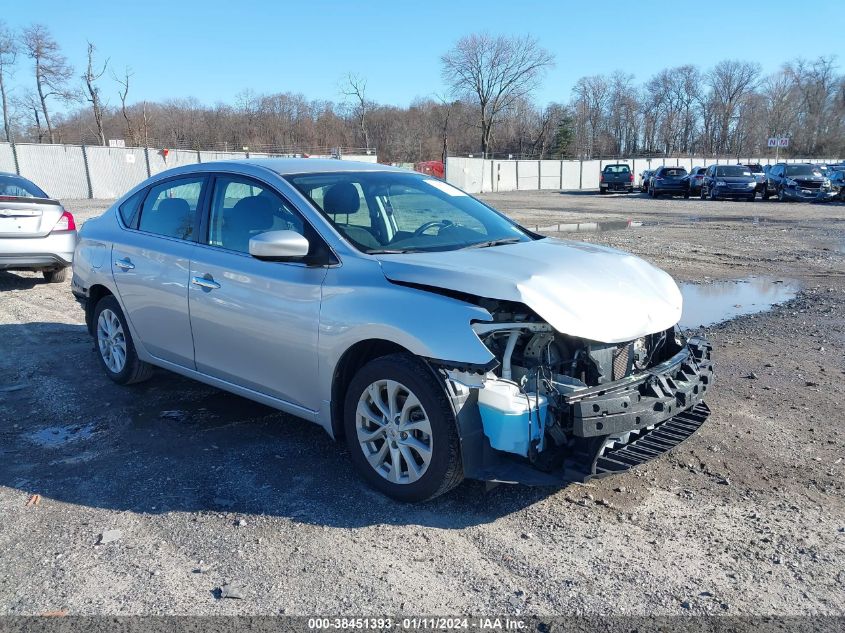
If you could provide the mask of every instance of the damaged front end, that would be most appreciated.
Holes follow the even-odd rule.
[[[710,411],[702,400],[712,385],[711,345],[702,338],[685,339],[677,326],[621,343],[604,343],[560,334],[524,305],[483,299],[480,304],[493,315],[493,322],[474,322],[473,329],[499,363],[493,371],[439,364],[455,406],[462,444],[465,476],[482,480],[553,486],[617,473],[662,455],[694,433],[706,420]]]

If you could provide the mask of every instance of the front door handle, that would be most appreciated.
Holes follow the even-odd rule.
[[[220,289],[220,284],[214,281],[210,275],[208,276],[201,277],[195,276],[192,279],[192,283],[205,289]]]
[[[114,265],[123,270],[131,270],[135,268],[135,265],[127,258],[122,258],[124,259],[114,261]]]

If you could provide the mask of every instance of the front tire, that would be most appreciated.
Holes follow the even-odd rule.
[[[372,487],[386,495],[403,502],[419,502],[444,494],[464,480],[457,429],[454,413],[443,386],[427,365],[411,354],[394,354],[373,360],[360,369],[348,387],[344,405],[344,429],[353,465],[360,476]]]
[[[125,385],[144,381],[151,377],[153,370],[152,366],[138,358],[126,320],[118,302],[113,295],[107,295],[96,304],[94,315],[94,332],[98,360],[109,378],[118,384]]]
[[[60,283],[65,281],[67,277],[67,267],[58,269],[48,270],[42,271],[42,275],[47,283]]]

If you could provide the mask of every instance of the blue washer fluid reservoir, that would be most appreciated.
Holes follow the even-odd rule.
[[[530,441],[541,437],[541,421],[545,421],[547,406],[547,398],[533,393],[523,394],[517,385],[511,382],[500,380],[488,380],[479,392],[478,403],[484,432],[494,449],[524,456],[528,455]]]

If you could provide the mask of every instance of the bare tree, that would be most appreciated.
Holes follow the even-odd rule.
[[[103,106],[99,88],[96,83],[105,73],[108,66],[108,59],[104,62],[102,67],[98,73],[94,68],[94,52],[96,48],[92,43],[88,42],[87,54],[88,54],[87,68],[86,72],[82,75],[88,93],[86,98],[91,105],[98,135],[101,145],[106,146],[106,141],[103,124]]]
[[[3,111],[3,120],[5,136],[7,142],[11,142],[12,140],[8,92],[8,87],[7,83],[11,69],[15,62],[18,50],[18,45],[16,39],[4,22],[0,21],[0,105]]]
[[[462,37],[452,49],[441,57],[443,79],[455,95],[476,99],[479,106],[479,125],[481,133],[481,150],[483,158],[489,154],[494,127],[499,117],[519,100],[527,98],[537,86],[544,73],[554,62],[553,55],[541,47],[536,39],[529,36],[517,37],[495,36],[485,33]]]
[[[112,73],[112,77],[120,85],[119,96],[121,103],[121,113],[125,123],[126,133],[126,139],[132,145],[138,145],[138,140],[136,136],[131,117],[130,117],[127,105],[127,100],[130,84],[130,79],[133,75],[130,68],[126,67],[122,76],[118,76],[116,73]]]
[[[341,91],[346,96],[354,99],[356,103],[355,108],[356,116],[358,120],[361,134],[366,148],[370,148],[370,139],[366,123],[366,118],[368,106],[366,96],[367,80],[361,76],[353,73],[348,73]]]
[[[23,31],[22,41],[27,55],[33,60],[36,85],[40,108],[47,130],[48,139],[52,143],[56,140],[47,101],[51,97],[56,97],[68,101],[74,100],[74,93],[67,85],[73,74],[73,70],[68,64],[66,58],[62,55],[58,44],[44,25],[34,24]]]
[[[760,72],[759,64],[732,60],[725,60],[717,64],[708,74],[706,79],[711,89],[711,97],[716,107],[716,129],[718,133],[715,148],[717,152],[730,152],[734,149],[731,145],[731,131],[736,128],[737,120],[736,115],[741,103],[749,93],[754,90],[756,80]]]

